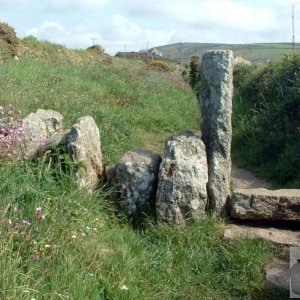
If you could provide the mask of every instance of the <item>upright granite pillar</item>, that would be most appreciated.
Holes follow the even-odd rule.
[[[202,139],[206,147],[207,155],[209,180],[207,185],[208,199],[208,208],[223,216],[227,198],[230,192],[231,156],[230,157],[232,133],[231,119],[232,111],[233,79],[233,55],[232,51],[218,50],[216,51],[209,51],[204,54],[202,58],[201,70],[202,90],[200,97],[200,104],[202,116],[202,122],[201,127],[202,135]]]

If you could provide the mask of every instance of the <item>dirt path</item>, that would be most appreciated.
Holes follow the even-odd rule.
[[[234,188],[248,189],[253,188],[264,188],[271,189],[271,184],[262,179],[260,179],[256,177],[250,172],[239,168],[234,164],[232,164],[231,180],[233,184]]]

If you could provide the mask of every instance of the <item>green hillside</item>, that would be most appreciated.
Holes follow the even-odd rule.
[[[208,50],[223,49],[228,49],[233,50],[234,54],[245,57],[252,62],[265,62],[268,60],[272,60],[281,57],[285,54],[292,52],[292,45],[289,43],[266,43],[244,44],[228,44],[206,43],[182,43],[182,56],[183,62],[188,62],[191,56],[197,54],[201,55]],[[163,53],[164,57],[180,61],[180,43],[156,47],[158,49]],[[295,46],[296,52],[300,52],[300,45],[298,42]]]
[[[69,299],[88,300],[101,300],[242,299],[287,299],[287,292],[274,289],[265,282],[264,266],[271,260],[281,255],[281,247],[262,240],[239,239],[235,241],[223,239],[225,221],[212,216],[184,227],[159,224],[149,221],[142,230],[133,229],[128,219],[118,213],[110,200],[111,191],[103,187],[93,193],[82,191],[75,183],[75,176],[64,172],[62,166],[52,167],[44,160],[39,163],[23,163],[5,160],[0,149],[0,299],[25,300],[29,299],[48,300]],[[39,108],[55,110],[63,114],[65,127],[70,128],[80,116],[92,115],[100,130],[104,164],[115,163],[127,150],[140,147],[161,152],[166,137],[188,129],[195,131],[199,130],[199,118],[198,101],[194,93],[178,74],[159,71],[135,60],[115,58],[109,63],[102,62],[105,56],[99,49],[75,51],[57,45],[28,38],[19,42],[18,51],[19,59],[13,59],[11,54],[0,66],[0,109],[10,117],[11,105],[20,109],[24,116]],[[43,213],[44,217],[37,216],[38,211]],[[10,51],[4,47],[3,54]]]

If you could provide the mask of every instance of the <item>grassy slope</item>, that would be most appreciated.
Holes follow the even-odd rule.
[[[103,146],[103,150],[106,162],[114,162],[127,150],[135,146],[142,146],[146,143],[157,144],[153,137],[160,141],[169,135],[185,129],[196,129],[198,125],[198,107],[197,102],[192,92],[187,86],[181,88],[184,83],[171,80],[161,74],[154,71],[148,72],[144,65],[136,64],[132,66],[115,63],[111,66],[103,65],[55,65],[45,61],[34,61],[26,59],[17,63],[12,63],[1,66],[0,79],[2,83],[2,102],[15,104],[26,114],[39,108],[57,110],[65,116],[66,126],[71,126],[79,116],[88,115],[94,117],[100,128]],[[149,141],[143,138],[148,134]]]
[[[134,231],[126,221],[116,217],[106,201],[106,194],[102,191],[92,195],[79,191],[73,181],[73,177],[63,175],[59,170],[53,170],[44,165],[30,166],[1,165],[0,178],[0,232],[0,299],[220,299],[283,299],[286,295],[267,287],[263,279],[263,266],[280,250],[267,242],[243,240],[232,242],[222,240],[222,222],[211,218],[186,228],[149,225],[145,231]],[[192,91],[181,82],[168,75],[146,70],[143,65],[122,63],[118,60],[111,66],[97,64],[89,65],[61,65],[41,60],[23,60],[0,66],[1,94],[1,104],[13,103],[21,108],[26,114],[38,108],[55,109],[65,116],[66,126],[70,126],[80,116],[89,114],[94,117],[100,129],[105,162],[114,162],[128,149],[137,146],[145,146],[161,150],[163,138],[184,129],[197,129],[199,121],[197,101]],[[35,207],[42,207],[46,217],[45,221],[34,220]],[[13,220],[13,225],[6,224],[4,217]],[[30,226],[20,224],[25,219],[31,222]],[[14,213],[14,207],[22,210],[18,213]]]
[[[287,43],[272,43],[250,44],[220,44],[208,43],[210,44],[202,43],[182,43],[182,49],[183,61],[188,63],[191,56],[197,54],[201,55],[208,50],[221,49],[228,49],[233,50],[235,55],[243,56],[249,60],[253,62],[266,62],[264,61],[275,59],[282,56],[287,53],[291,53],[291,45]],[[174,44],[156,47],[157,49],[161,50],[164,56],[175,60],[179,60],[179,43]],[[300,51],[300,44],[296,44],[296,51]]]

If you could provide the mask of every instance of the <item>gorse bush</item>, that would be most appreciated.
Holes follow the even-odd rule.
[[[235,71],[235,88],[233,124],[234,129],[233,144],[233,150],[234,158],[241,164],[256,170],[258,174],[272,180],[278,185],[300,187],[300,75],[300,55],[289,55],[282,59],[265,66],[252,67],[244,66]]]
[[[191,57],[190,62],[189,80],[189,82],[193,89],[196,90],[198,85],[200,81],[200,59],[199,55],[195,55]]]
[[[14,56],[18,54],[17,49],[18,45],[18,41],[15,30],[10,26],[6,23],[0,23],[0,39],[1,39],[5,42],[6,42],[10,50],[12,56]]]
[[[151,61],[148,65],[149,68],[152,69],[165,72],[172,72],[176,69],[174,67],[167,63],[162,61],[154,60],[155,61]]]

